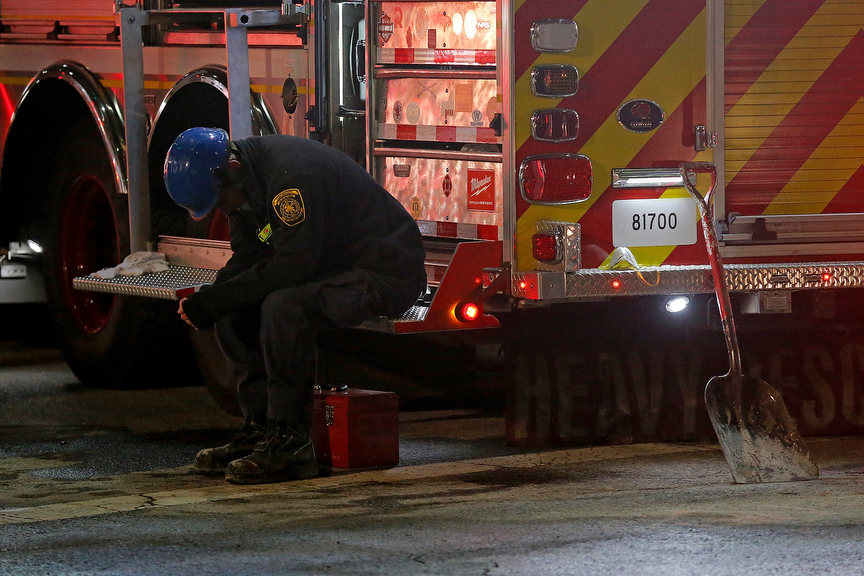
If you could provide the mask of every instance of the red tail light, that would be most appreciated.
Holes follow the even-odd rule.
[[[579,114],[574,110],[562,108],[535,110],[532,114],[531,121],[532,137],[538,140],[551,141],[569,141],[577,138],[579,130]]]
[[[554,154],[527,157],[522,160],[518,174],[521,193],[526,201],[533,204],[565,204],[583,201],[590,197],[593,178],[591,162],[586,156],[579,154]]]
[[[538,233],[533,235],[532,240],[532,254],[535,260],[547,263],[554,263],[559,261],[561,256],[559,247],[560,243],[558,239],[555,235],[549,234]]]
[[[455,311],[457,319],[463,322],[470,322],[475,320],[480,317],[482,313],[482,309],[480,305],[472,302],[468,302],[466,303],[462,303],[458,305]]]
[[[568,64],[551,64],[547,65],[540,65],[533,68],[531,74],[531,85],[534,95],[543,97],[562,98],[572,96],[577,93],[579,84],[579,74],[576,67]]]

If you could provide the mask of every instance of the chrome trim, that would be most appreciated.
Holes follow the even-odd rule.
[[[716,180],[713,207],[715,221],[723,218],[726,213],[725,192],[726,177],[725,172],[725,51],[725,0],[707,0],[707,34],[706,65],[707,69],[706,80],[707,117],[706,127],[709,133],[715,134],[716,146],[708,151],[710,158],[700,157],[700,159],[712,161],[716,167]]]
[[[612,187],[620,189],[635,188],[662,187],[684,187],[683,179],[678,168],[613,168],[611,172],[612,176]]]
[[[10,126],[14,125],[16,115],[29,96],[42,82],[50,80],[59,80],[69,85],[81,96],[97,126],[110,161],[118,193],[127,194],[125,131],[122,109],[112,91],[104,89],[97,75],[81,64],[70,61],[61,61],[43,69],[32,78],[25,88],[10,121]]]
[[[657,129],[665,122],[666,116],[665,112],[661,106],[655,101],[642,98],[636,98],[623,103],[617,110],[616,117],[620,125],[627,130],[639,134],[644,134]],[[631,109],[637,105],[643,105],[648,107],[652,113],[647,119],[643,116],[637,118],[631,117]]]
[[[226,67],[222,65],[214,64],[195,69],[189,72],[176,82],[165,96],[158,109],[153,122],[154,129],[149,132],[152,137],[161,116],[175,96],[187,86],[197,83],[205,83],[219,90],[225,97],[227,102],[229,97],[228,80],[228,73]],[[251,98],[251,117],[252,131],[254,135],[274,134],[278,132],[278,128],[274,119],[262,97],[259,93],[250,90]]]
[[[453,70],[449,69],[445,70],[437,69],[400,69],[386,68],[381,65],[376,65],[373,71],[374,79],[426,78],[457,79],[487,79],[492,80],[496,79],[496,72],[493,70],[475,69]]]
[[[171,265],[185,267],[218,270],[222,268],[231,257],[232,251],[229,242],[216,240],[167,236],[160,236],[157,245],[157,251],[164,254]]]
[[[557,239],[561,260],[553,264],[553,263],[536,262],[539,270],[572,272],[581,269],[581,225],[576,223],[542,220],[537,222],[537,233],[554,235]]]
[[[517,198],[516,167],[516,131],[511,121],[515,116],[515,91],[516,75],[514,71],[515,55],[515,13],[510,9],[499,11],[500,23],[497,28],[500,38],[496,45],[496,75],[498,88],[501,95],[501,133],[503,165],[502,169],[503,205],[503,225],[501,229],[503,241],[502,261],[511,265],[516,265],[516,253],[515,244],[517,212],[516,207]]]
[[[475,152],[445,151],[434,149],[392,148],[375,148],[372,152],[372,157],[398,157],[419,158],[438,159],[447,160],[502,163],[502,154],[491,152]]]

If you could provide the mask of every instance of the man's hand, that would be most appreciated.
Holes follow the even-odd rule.
[[[186,302],[187,298],[182,298],[179,304],[179,307],[177,312],[180,316],[183,321],[189,325],[197,330],[197,327],[195,327],[186,315],[183,309],[184,302]]]

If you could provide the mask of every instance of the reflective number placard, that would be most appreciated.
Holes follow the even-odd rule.
[[[613,245],[617,247],[662,246],[689,245],[697,241],[697,207],[695,201],[689,198],[671,198],[669,199],[619,200],[613,202],[612,211]]]

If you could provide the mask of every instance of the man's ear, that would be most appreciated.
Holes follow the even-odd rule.
[[[237,158],[232,155],[229,159],[225,169],[226,178],[225,179],[226,184],[235,185],[241,182],[243,178],[243,165]]]

